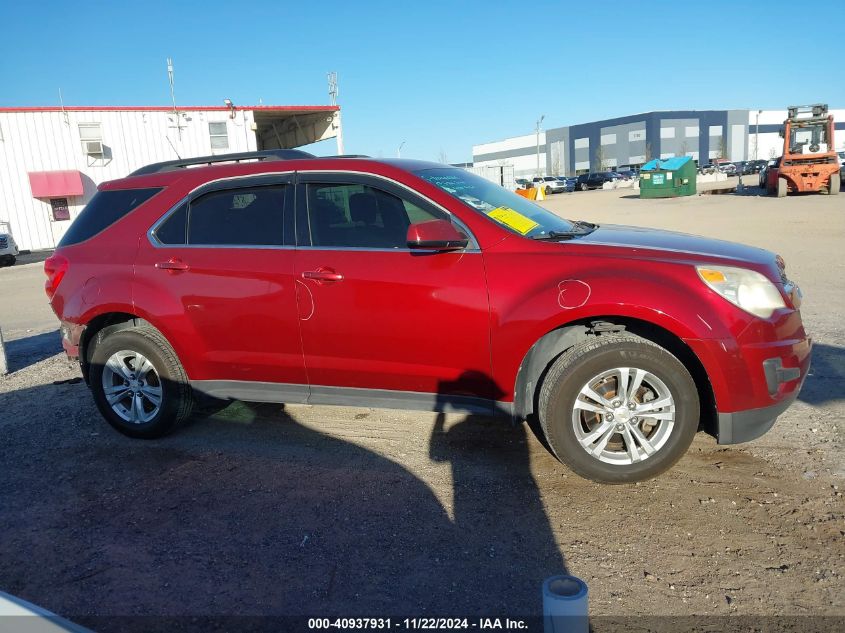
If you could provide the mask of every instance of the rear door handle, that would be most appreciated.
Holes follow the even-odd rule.
[[[169,259],[171,260],[161,262],[157,262],[154,266],[158,269],[174,271],[185,271],[189,269],[189,265],[176,258]]]
[[[302,273],[302,278],[314,280],[320,282],[338,282],[344,279],[343,275],[332,270],[322,268],[312,271],[306,271]]]

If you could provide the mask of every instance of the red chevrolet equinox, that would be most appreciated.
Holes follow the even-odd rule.
[[[783,259],[765,250],[677,233],[564,219],[501,187],[461,169],[427,162],[346,157],[317,158],[296,149],[209,157],[149,165],[123,179],[102,184],[45,264],[47,294],[60,321],[65,351],[79,361],[98,408],[111,426],[132,437],[151,438],[170,432],[189,416],[197,399],[346,405],[500,414],[517,421],[536,418],[553,453],[578,474],[600,482],[621,483],[647,479],[667,469],[684,454],[699,429],[714,435],[720,444],[744,442],[764,434],[797,396],[809,369],[811,342],[801,325],[799,288],[787,278]]]

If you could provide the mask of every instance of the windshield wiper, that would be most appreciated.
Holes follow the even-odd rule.
[[[547,233],[535,236],[531,239],[540,240],[556,240],[571,239],[591,233],[597,228],[596,224],[584,221],[572,221],[573,229],[566,231],[560,231],[552,230]]]

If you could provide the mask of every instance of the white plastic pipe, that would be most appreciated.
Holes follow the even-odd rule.
[[[586,583],[573,576],[561,575],[551,577],[545,580],[542,587],[543,599],[544,627],[545,633],[589,633],[588,604],[588,589]]]

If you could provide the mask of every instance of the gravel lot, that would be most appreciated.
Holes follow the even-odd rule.
[[[778,251],[805,292],[804,321],[815,339],[814,366],[800,399],[763,438],[746,445],[719,448],[713,439],[699,434],[687,456],[669,473],[641,485],[608,487],[581,480],[553,459],[529,429],[483,418],[367,409],[233,404],[220,414],[196,417],[186,429],[164,440],[134,441],[116,434],[102,421],[76,368],[60,355],[55,321],[46,306],[39,263],[0,269],[0,323],[7,337],[12,374],[0,378],[0,461],[0,589],[103,631],[128,629],[127,622],[97,616],[319,615],[404,616],[492,615],[522,617],[539,614],[541,581],[566,570],[589,583],[591,616],[720,615],[845,616],[845,507],[842,496],[845,487],[845,344],[842,246],[845,242],[845,195],[767,198],[747,195],[700,196],[671,200],[640,200],[625,190],[553,195],[544,205],[570,218],[675,229],[749,243]],[[169,628],[204,629],[198,619],[171,620]],[[611,626],[599,617],[592,624],[598,632]]]

